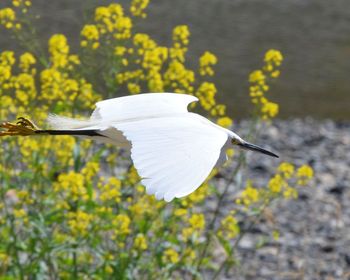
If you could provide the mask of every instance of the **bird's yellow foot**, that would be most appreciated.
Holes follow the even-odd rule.
[[[16,123],[14,124],[9,122],[5,122],[1,124],[0,123],[0,128],[4,129],[0,132],[0,136],[26,136],[35,134],[35,133],[39,128],[34,124],[26,118],[20,117]]]

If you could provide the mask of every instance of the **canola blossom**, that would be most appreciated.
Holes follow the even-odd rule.
[[[88,140],[70,137],[43,136],[45,137],[2,138],[0,148],[0,241],[0,276],[7,279],[24,279],[36,277],[58,279],[105,279],[118,277],[126,279],[168,279],[181,275],[196,279],[205,271],[222,271],[214,265],[215,257],[208,248],[219,246],[225,253],[222,268],[230,269],[235,255],[240,253],[236,244],[245,233],[239,223],[259,216],[272,201],[296,198],[299,186],[306,187],[315,174],[309,165],[296,166],[291,163],[281,163],[263,186],[250,178],[244,178],[241,184],[215,187],[218,170],[214,169],[202,185],[192,194],[182,199],[176,199],[169,205],[146,194],[135,169],[122,149],[109,145],[95,145]],[[220,93],[215,85],[215,68],[218,60],[214,53],[207,51],[197,59],[197,66],[192,68],[187,63],[189,43],[191,34],[187,25],[174,26],[171,45],[160,45],[150,34],[140,33],[135,22],[146,19],[149,0],[132,0],[129,7],[116,3],[96,7],[86,24],[81,26],[79,47],[74,51],[64,34],[52,34],[46,46],[41,46],[35,32],[36,17],[31,8],[36,3],[28,0],[14,0],[0,11],[0,26],[15,36],[24,49],[23,53],[0,49],[0,119],[4,120],[22,116],[32,118],[42,127],[49,112],[77,118],[84,118],[98,100],[144,92],[165,92],[186,93],[196,96],[200,101],[190,109],[205,115],[221,126],[230,127],[234,121],[227,114],[225,105],[218,103],[217,97]],[[252,101],[254,118],[260,123],[278,116],[279,106],[267,95],[273,88],[273,81],[279,77],[284,56],[277,50],[268,50],[263,59],[263,66],[249,74],[249,97]],[[231,150],[228,164],[233,168],[232,179],[244,168],[246,157],[238,150]],[[213,201],[214,209],[204,210],[208,200]],[[271,228],[271,238],[278,238],[278,232]],[[221,211],[220,205],[226,205],[227,211]],[[29,37],[36,47],[28,44]],[[258,132],[258,124],[252,132]],[[234,194],[227,191],[234,188]]]

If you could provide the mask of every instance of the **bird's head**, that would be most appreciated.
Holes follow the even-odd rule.
[[[231,143],[234,145],[236,145],[243,149],[249,150],[262,153],[273,157],[279,158],[279,156],[273,153],[258,146],[250,143],[244,140],[237,136],[238,137],[234,137],[231,139]]]

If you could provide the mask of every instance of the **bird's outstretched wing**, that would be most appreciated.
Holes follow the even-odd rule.
[[[161,93],[150,93],[146,94],[142,94],[109,99],[96,103],[96,108],[91,117],[91,120],[118,121],[122,121],[132,119],[148,118],[154,116],[164,115],[176,113],[186,113],[187,111],[188,104],[195,101],[199,101],[197,97],[185,94]]]
[[[198,188],[210,173],[219,158],[221,150],[228,138],[227,134],[214,126],[204,122],[192,114],[183,114],[182,116],[153,118],[119,123],[116,128],[122,132],[132,145],[131,156],[135,166],[142,180],[142,184],[146,186],[147,193],[155,195],[158,200],[163,198],[167,201],[171,201],[175,197],[182,197],[188,195]]]

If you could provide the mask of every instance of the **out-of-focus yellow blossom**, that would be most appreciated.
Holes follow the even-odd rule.
[[[74,201],[81,200],[88,200],[89,197],[85,185],[84,176],[81,174],[70,171],[71,172],[61,174],[58,178],[58,182],[54,184],[54,191],[62,193],[66,198]]]
[[[26,217],[27,215],[26,211],[23,209],[14,209],[13,212],[14,216],[19,219],[22,219]]]
[[[270,102],[268,101],[264,98],[261,99],[262,106],[261,111],[263,115],[262,116],[263,119],[267,119],[275,117],[278,114],[279,110],[279,105],[276,103]]]
[[[283,57],[280,51],[273,49],[271,49],[267,51],[265,55],[264,60],[266,63],[266,70],[271,71],[277,66],[277,67],[280,66],[283,60]]]
[[[200,57],[199,62],[199,67],[200,65],[199,71],[200,75],[204,76],[205,75],[213,76],[214,74],[214,70],[213,72],[212,66],[216,64],[217,63],[217,59],[215,55],[207,51]]]
[[[182,208],[178,208],[180,209],[176,209],[174,212],[174,215],[177,216],[184,216],[188,213],[187,209]]]
[[[81,172],[84,177],[84,180],[87,182],[91,181],[92,177],[93,177],[98,173],[99,169],[99,163],[95,162],[88,162],[84,168],[83,168]]]
[[[124,16],[124,12],[122,6],[119,4],[115,4],[113,3],[108,6],[104,7],[100,7],[96,8],[95,13],[95,22],[100,34],[104,34],[108,33],[112,34],[115,39],[127,39],[131,37],[132,20],[128,17]]]
[[[265,66],[261,69],[255,70],[250,74],[249,79],[250,85],[250,95],[252,103],[256,105],[258,115],[259,115],[265,120],[273,118],[277,115],[279,111],[279,107],[277,103],[272,102],[267,99],[266,93],[269,89],[268,82],[269,79],[274,79],[278,77],[280,72],[277,68],[281,65],[283,58],[280,52],[276,50],[269,50],[265,55],[264,62],[265,60]]]
[[[128,90],[130,94],[137,94],[141,92],[141,89],[139,85],[134,83],[128,83],[127,88],[128,86]]]
[[[62,34],[54,34],[49,40],[49,52],[51,56],[51,60],[53,64],[54,67],[65,67],[68,63],[69,45],[68,45],[66,37]]]
[[[225,116],[226,108],[226,106],[222,104],[216,104],[215,106],[210,109],[210,114],[215,117],[221,116]]]
[[[132,0],[130,10],[131,14],[136,17],[140,17],[144,18],[146,17],[146,13],[144,11],[147,7],[149,3],[149,0]]]
[[[165,86],[170,86],[174,92],[181,93],[192,93],[193,91],[193,84],[195,80],[195,77],[194,72],[188,69],[181,63],[177,61],[172,61],[169,65],[168,69],[165,71],[164,76],[164,82]]]
[[[18,22],[16,25],[16,15],[15,11],[11,8],[3,8],[5,9],[0,9],[0,24],[4,26],[5,28],[10,29],[17,28],[15,29],[20,29],[21,27],[21,26]]]
[[[179,261],[179,255],[177,251],[176,252],[173,248],[169,248],[165,250],[162,257],[162,261],[165,263],[177,264]]]
[[[189,42],[189,39],[190,33],[187,25],[181,25],[174,28],[172,37],[173,41],[173,46],[170,50],[170,55],[171,59],[176,60],[180,62],[184,62],[185,60],[185,55],[187,51],[187,46]]]
[[[209,110],[216,104],[215,100],[215,96],[217,92],[217,91],[216,87],[214,83],[207,82],[203,82],[199,87],[197,90],[198,91],[194,94],[199,98],[199,101],[201,105],[205,110]]]
[[[190,208],[193,207],[194,204],[197,204],[201,202],[208,196],[209,192],[209,187],[207,183],[207,181],[213,176],[212,174],[214,173],[211,173],[205,182],[196,190],[192,193],[181,200],[181,203],[182,207],[186,208]]]
[[[287,162],[284,162],[280,164],[278,168],[278,171],[281,172],[284,178],[288,179],[292,177],[294,173],[295,168],[293,167],[295,166]]]
[[[134,247],[136,250],[143,251],[147,249],[148,247],[146,239],[144,235],[145,234],[139,233],[136,237],[134,241]]]
[[[191,225],[193,229],[198,230],[202,230],[205,226],[205,218],[203,214],[193,214],[189,219],[188,221],[190,225]]]
[[[99,197],[102,202],[111,201],[116,202],[116,203],[120,202],[121,196],[121,190],[120,192],[121,186],[121,182],[118,178],[112,177],[108,180],[108,183],[106,184],[101,184],[100,189],[100,193]]]
[[[298,196],[298,191],[294,188],[287,185],[287,186],[284,187],[283,193],[283,197],[287,199],[291,199],[292,198],[296,199]]]
[[[26,204],[28,205],[33,203],[33,199],[31,198],[29,192],[25,190],[22,190],[17,192],[17,196],[19,200],[22,204]],[[1,206],[0,208],[1,210]]]
[[[118,56],[123,56],[127,51],[126,47],[118,46],[117,46],[114,51],[114,54]]]
[[[81,32],[81,37],[82,35],[83,39],[81,42],[81,46],[84,47],[88,46],[92,48],[92,49],[96,49],[99,47],[99,43],[98,41],[100,36],[99,35],[99,31],[96,25],[90,24],[84,26]]]
[[[280,174],[277,174],[269,180],[268,187],[272,193],[280,193],[282,189],[286,184],[285,180],[284,180]]]
[[[228,215],[221,220],[221,224],[219,229],[218,232],[218,236],[225,239],[232,239],[236,237],[240,232],[240,230],[237,219],[234,216],[234,212]]]
[[[0,268],[5,268],[9,265],[11,261],[11,257],[8,255],[2,252],[0,252]]]
[[[192,237],[198,238],[199,235],[203,230],[205,226],[205,218],[203,214],[193,214],[188,220],[189,226],[182,229],[182,233],[181,234],[182,238],[185,242],[191,238]]]
[[[242,203],[246,206],[248,206],[255,203],[259,201],[260,195],[259,191],[258,189],[253,187],[252,184],[253,183],[249,180],[246,185],[245,189],[242,192],[239,199],[238,198],[236,202],[239,204],[243,204]]]
[[[85,236],[89,234],[89,229],[94,218],[94,216],[81,210],[76,211],[78,212],[69,212],[68,215],[68,223],[71,233],[72,231],[73,236],[80,237]]]
[[[230,128],[231,127],[233,122],[231,118],[227,117],[222,117],[217,120],[217,124],[221,126],[226,128]]]
[[[12,0],[12,3],[14,7],[19,7],[23,6],[27,7],[31,6],[32,2],[31,4],[31,0]]]
[[[20,56],[19,63],[19,67],[20,67],[22,71],[27,73],[31,67],[31,66],[36,64],[36,60],[34,56],[30,53],[28,51]],[[35,74],[34,72],[33,74]]]
[[[123,214],[119,214],[113,219],[112,223],[115,230],[115,236],[124,235],[126,235],[130,233],[131,232],[130,227],[131,220],[130,219],[127,215]]]
[[[297,171],[298,184],[301,185],[306,185],[314,175],[313,169],[310,166],[306,165],[302,165]]]

